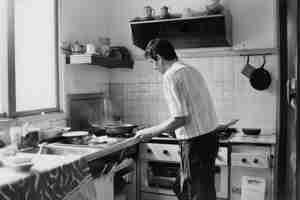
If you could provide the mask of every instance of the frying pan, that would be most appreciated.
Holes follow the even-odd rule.
[[[90,123],[90,124],[92,128],[95,132],[92,134],[96,134],[97,130],[99,133],[99,131],[104,135],[108,135],[113,136],[117,135],[119,136],[123,134],[125,134],[132,133],[134,128],[137,128],[138,126],[133,124],[117,122],[108,122],[100,124]]]
[[[258,68],[253,71],[250,76],[250,83],[253,88],[257,90],[264,90],[268,88],[270,86],[271,82],[271,76],[269,72],[265,69],[264,68],[264,67],[266,63],[266,59],[264,55],[263,60],[263,64]]]

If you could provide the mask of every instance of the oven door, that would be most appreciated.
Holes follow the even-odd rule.
[[[179,162],[164,162],[160,160],[143,160],[141,163],[141,192],[148,192],[161,194],[172,195],[176,195],[173,191],[173,185],[176,179],[176,177],[179,171],[180,166]],[[220,147],[219,150],[218,156],[216,160],[215,177],[215,183],[216,193],[218,198],[224,198],[224,199],[228,198],[228,176],[227,153],[227,147]],[[151,151],[155,151],[153,148]]]
[[[160,193],[158,194],[176,195],[173,191],[173,184],[175,183],[176,177],[179,171],[180,166],[179,162],[170,162],[152,161],[144,160],[141,164],[141,191],[143,192]]]

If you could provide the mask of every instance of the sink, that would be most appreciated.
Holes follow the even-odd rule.
[[[62,156],[69,155],[74,155],[83,156],[87,155],[92,154],[98,151],[97,149],[89,148],[85,147],[81,147],[69,145],[55,144],[48,144],[42,147],[42,151],[41,154],[44,155],[64,155]],[[34,153],[34,154],[38,153],[39,149],[40,148],[32,148],[34,149],[29,149],[21,152],[28,153]]]

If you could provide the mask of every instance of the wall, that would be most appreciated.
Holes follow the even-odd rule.
[[[103,36],[108,36],[108,29],[109,21],[111,21],[109,13],[111,9],[109,4],[111,3],[97,0],[61,0],[61,9],[60,13],[61,17],[61,41],[72,41],[70,42],[78,41],[83,43],[92,42],[97,42],[98,37]]]
[[[161,88],[161,76],[152,70],[150,65],[144,60],[140,58],[143,52],[132,44],[131,32],[128,20],[138,16],[143,16],[143,6],[150,5],[156,10],[156,14],[159,14],[159,8],[165,5],[169,6],[171,13],[178,13],[182,12],[183,8],[189,7],[197,11],[203,10],[206,0],[200,0],[196,1],[192,0],[183,1],[163,0],[133,0],[129,3],[121,0],[115,0],[110,3],[112,3],[114,8],[111,13],[109,31],[114,44],[127,46],[138,59],[136,62],[133,70],[118,69],[112,70],[111,79],[111,93],[118,104],[122,105],[124,119],[131,122],[139,123],[156,124],[167,118],[168,112],[163,96]],[[269,130],[271,132],[275,131],[276,117],[276,108],[277,98],[279,94],[278,85],[278,76],[279,68],[277,55],[267,56],[267,63],[266,68],[271,72],[273,80],[271,87],[267,90],[259,92],[251,88],[249,81],[240,73],[246,61],[246,57],[234,56],[223,56],[201,57],[201,52],[210,51],[215,49],[191,49],[187,50],[180,50],[185,56],[184,61],[192,65],[204,75],[207,81],[215,101],[215,103],[220,122],[239,117],[240,121],[237,126],[242,127],[257,127]],[[257,0],[249,1],[222,0],[224,6],[231,11],[233,22],[233,45],[232,49],[246,49],[277,48],[276,35],[276,0],[264,1]],[[262,62],[262,56],[251,57],[251,65],[260,66]],[[200,55],[192,52],[200,52]],[[220,51],[221,48],[215,50]]]
[[[277,46],[276,41],[276,23],[275,19],[276,15],[276,0],[260,1],[262,0],[253,0],[249,1],[245,0],[221,0],[222,4],[229,10],[232,15],[233,47],[235,49],[266,48],[273,48]],[[156,15],[159,15],[159,8],[165,5],[170,7],[170,13],[181,13],[184,8],[191,8],[195,11],[199,11],[203,10],[206,4],[207,0],[187,0],[183,1],[167,0],[131,0],[130,2],[121,0],[114,0],[110,1],[112,9],[113,8],[109,14],[110,19],[108,28],[113,44],[129,47],[133,53],[138,55],[142,54],[142,51],[133,45],[132,42],[130,26],[128,21],[138,16],[143,17],[143,8],[146,4],[152,6],[156,11]]]
[[[193,66],[204,75],[208,83],[209,88],[212,94],[220,122],[236,118],[240,119],[237,127],[257,127],[265,129],[272,132],[275,130],[276,116],[276,107],[278,91],[278,67],[277,56],[267,56],[267,63],[265,67],[272,75],[272,83],[269,89],[262,91],[256,91],[250,85],[249,80],[240,73],[246,61],[244,57],[236,56],[232,57],[215,57],[203,58],[183,59],[183,61]],[[167,118],[168,114],[168,110],[165,104],[161,84],[161,75],[154,71],[151,65],[141,59],[135,63],[134,70],[117,70],[112,71],[111,80],[111,84],[115,92],[113,95],[117,103],[121,104],[123,108],[123,115],[125,120],[141,124],[156,124]],[[262,56],[251,57],[251,64],[259,67],[262,63]]]
[[[102,36],[107,36],[108,32],[108,21],[110,21],[107,14],[110,9],[110,4],[97,0],[63,0],[61,3],[61,36],[60,41],[65,41],[70,42],[79,41],[82,45],[91,42],[97,44],[98,37]],[[63,59],[62,66],[64,99],[62,99],[64,110],[67,110],[66,101],[67,103],[66,95],[73,93],[84,93],[107,92],[110,74],[109,70],[100,66],[84,65],[65,65]]]

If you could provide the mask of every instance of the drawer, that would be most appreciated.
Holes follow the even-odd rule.
[[[170,161],[175,162],[179,162],[180,160],[179,146],[175,144],[167,144],[149,143],[142,143],[144,144],[140,144],[140,159],[153,160],[165,161],[170,162]]]
[[[264,153],[231,153],[231,165],[234,166],[248,167],[263,168],[270,168],[269,161],[269,157],[267,153],[263,154]]]
[[[162,194],[148,193],[142,192],[141,195],[141,200],[178,200],[176,196],[166,195]]]

